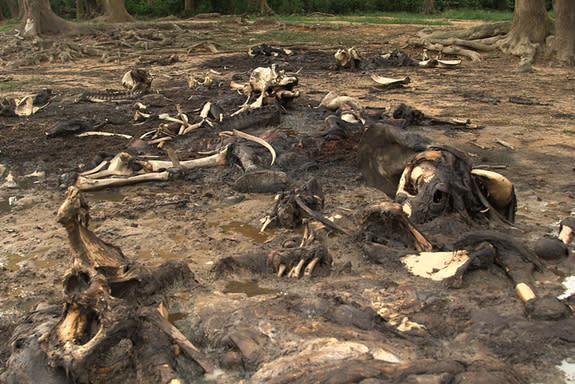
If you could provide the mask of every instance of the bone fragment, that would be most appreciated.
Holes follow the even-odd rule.
[[[575,227],[575,219],[569,218],[564,220],[563,220],[560,225],[560,231],[558,237],[559,241],[560,240],[567,245],[570,243],[573,233],[573,231]]]
[[[336,110],[341,107],[342,104],[347,104],[352,108],[356,110],[362,110],[363,108],[360,102],[355,98],[348,96],[339,96],[333,92],[329,92],[320,102],[319,106],[324,106],[330,110]]]
[[[189,169],[204,167],[209,167],[225,165],[227,162],[227,153],[228,147],[226,146],[219,152],[213,155],[207,157],[179,162],[180,166],[184,168]],[[158,160],[151,160],[144,162],[150,165],[152,171],[156,172],[163,169],[167,169],[172,167],[173,165],[172,161]]]
[[[157,172],[149,173],[128,177],[122,178],[92,179],[81,176],[78,179],[76,183],[77,188],[83,191],[90,191],[97,190],[109,187],[123,186],[148,181],[165,181],[169,179],[169,172],[165,171],[163,172]]]
[[[395,85],[401,85],[408,84],[410,83],[410,79],[409,77],[397,78],[390,78],[372,74],[371,77],[376,83],[383,86],[388,87]]]
[[[264,232],[267,227],[272,223],[274,219],[272,218],[268,215],[263,219],[263,223],[261,229],[260,227],[260,232]]]
[[[525,303],[532,299],[536,298],[536,296],[532,289],[525,283],[520,283],[516,285],[515,289],[518,296],[521,300]]]
[[[304,276],[307,277],[311,277],[313,273],[313,271],[315,267],[320,260],[320,258],[318,257],[316,257],[307,265],[304,271]]]
[[[234,129],[232,132],[228,131],[224,131],[220,133],[220,136],[225,135],[230,136],[234,136],[255,142],[265,147],[271,153],[272,159],[270,165],[271,167],[275,163],[276,153],[273,147],[266,141],[261,138],[248,134],[244,132],[240,131]]]
[[[284,264],[280,264],[278,268],[277,276],[280,277],[282,277],[286,270],[286,265]]]
[[[302,269],[305,262],[306,261],[302,258],[295,267],[293,267],[290,271],[288,275],[288,278],[299,278],[301,274]]]
[[[128,176],[133,174],[133,172],[128,166],[128,162],[131,158],[130,154],[123,152],[118,154],[110,161],[107,169],[95,172],[92,170],[85,173],[79,175],[84,176],[88,176],[92,179],[97,179],[105,177],[114,176]],[[95,168],[97,169],[101,169],[102,163]]]
[[[451,252],[422,252],[418,254],[413,254],[405,256],[401,261],[412,274],[430,279],[436,281],[441,281],[452,277],[456,275],[460,268],[468,262],[469,258],[468,254],[466,250]]]
[[[133,138],[133,136],[125,134],[116,133],[108,132],[92,131],[88,131],[76,135],[76,137],[98,136],[117,137],[121,137],[129,140]]]
[[[309,215],[316,220],[320,222],[328,227],[332,229],[340,232],[347,235],[347,231],[336,224],[330,220],[310,208],[303,202],[299,196],[295,196],[295,201],[297,205]]]

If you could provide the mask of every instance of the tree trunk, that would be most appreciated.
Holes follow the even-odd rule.
[[[78,28],[75,24],[64,19],[56,15],[51,8],[49,0],[22,0],[22,6],[23,14],[22,21],[24,25],[24,31],[23,35],[31,37],[43,34],[57,34],[76,31]]]
[[[260,15],[264,16],[265,15],[271,15],[274,13],[273,11],[266,0],[259,0],[260,10]]]
[[[424,3],[424,14],[430,15],[435,13],[434,4],[433,0],[425,0]]]
[[[503,52],[521,57],[521,61],[516,70],[520,72],[525,72],[530,71],[537,50],[553,30],[553,24],[547,13],[545,6],[545,0],[516,0],[513,20],[511,30],[505,39],[502,40],[499,45]]]
[[[554,48],[557,52],[557,56],[560,61],[565,62],[571,65],[575,65],[575,8],[572,0],[554,0],[553,5],[555,13],[555,35]]]
[[[103,16],[99,19],[104,22],[112,22],[117,23],[134,21],[134,19],[127,11],[125,7],[125,0],[102,0]]]
[[[2,11],[1,4],[0,5],[0,21],[3,20],[4,20],[4,16]]]
[[[188,15],[193,14],[194,10],[194,1],[192,0],[185,0],[184,3],[184,10],[187,16]]]

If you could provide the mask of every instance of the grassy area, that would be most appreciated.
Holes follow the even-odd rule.
[[[359,15],[313,15],[303,16],[299,15],[285,16],[278,16],[277,19],[283,22],[313,23],[324,22],[353,22],[377,24],[405,24],[428,25],[450,25],[447,19],[456,20],[481,20],[493,22],[496,21],[510,21],[513,17],[513,12],[486,10],[459,9],[455,10],[448,10],[436,15],[428,15],[413,13],[379,13]]]
[[[1,82],[0,83],[0,91],[10,90],[12,89],[16,89],[22,86],[24,84],[21,82],[15,81],[9,80],[11,81]]]
[[[344,22],[352,22],[376,24],[407,24],[430,25],[448,25],[450,24],[436,16],[432,16],[420,14],[404,13],[379,13],[375,14],[355,15],[336,15],[332,16],[328,15],[306,16],[295,15],[287,16],[279,16],[277,20],[284,22],[314,23],[323,22],[335,22],[339,21]]]
[[[459,20],[471,20],[498,21],[511,21],[513,18],[513,12],[502,11],[486,10],[464,9],[456,9],[452,10],[443,11],[439,16],[443,18]]]
[[[18,24],[19,23],[17,20],[11,19],[9,20],[5,20],[1,22],[0,23],[0,33],[4,33],[10,31],[15,28]]]

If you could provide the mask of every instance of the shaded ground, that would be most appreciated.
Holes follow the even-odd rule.
[[[30,117],[0,117],[0,161],[16,178],[18,188],[0,188],[0,271],[0,360],[3,364],[9,356],[9,339],[16,325],[39,303],[61,303],[61,278],[68,265],[69,250],[65,231],[55,222],[55,213],[64,196],[58,177],[92,163],[98,151],[118,153],[128,146],[127,139],[103,137],[75,137],[47,138],[43,132],[52,125],[76,118],[93,119],[103,131],[125,133],[137,137],[158,127],[158,121],[132,122],[132,103],[75,103],[76,98],[87,89],[119,88],[123,73],[140,61],[174,53],[180,60],[170,66],[144,65],[154,76],[153,87],[166,98],[151,110],[176,115],[176,103],[191,116],[206,102],[227,98],[238,107],[244,100],[227,88],[234,75],[246,81],[252,68],[278,63],[298,74],[302,96],[283,114],[279,130],[289,134],[319,132],[325,123],[312,110],[329,90],[358,97],[365,106],[389,108],[404,102],[437,117],[465,118],[485,128],[470,130],[424,127],[415,128],[436,143],[455,146],[467,152],[475,164],[493,167],[513,181],[519,198],[515,234],[528,246],[543,235],[556,233],[560,220],[575,213],[575,108],[571,99],[575,88],[575,75],[572,70],[541,63],[533,74],[512,73],[516,59],[492,52],[480,63],[463,62],[457,69],[380,68],[373,71],[387,77],[410,77],[411,83],[407,88],[384,91],[375,87],[366,69],[354,72],[333,69],[332,56],[339,43],[352,37],[365,58],[392,51],[420,28],[412,26],[324,26],[246,25],[232,20],[222,24],[215,21],[181,25],[192,40],[151,50],[126,47],[109,49],[118,58],[104,63],[99,56],[79,58],[73,62],[9,68],[7,55],[0,76],[22,83],[20,88],[0,93],[21,95],[49,87],[54,95],[45,109]],[[300,280],[247,276],[215,279],[209,269],[218,258],[254,249],[273,249],[281,239],[295,232],[280,229],[259,233],[260,220],[273,202],[272,194],[238,194],[231,186],[240,173],[235,166],[192,171],[182,180],[125,187],[86,194],[92,207],[93,230],[103,239],[121,247],[126,255],[152,266],[170,258],[186,259],[203,286],[198,292],[176,292],[170,298],[171,319],[195,343],[202,346],[203,314],[213,302],[239,323],[247,316],[229,308],[245,308],[265,301],[301,312],[294,298],[330,292],[371,308],[388,321],[405,317],[426,327],[415,351],[395,344],[395,354],[402,359],[427,358],[473,361],[473,356],[486,356],[509,364],[529,382],[561,383],[565,381],[555,367],[573,353],[572,336],[560,333],[571,325],[527,320],[520,300],[515,296],[511,281],[497,268],[468,273],[461,289],[451,289],[411,276],[402,269],[369,264],[358,245],[343,236],[332,235],[327,242],[336,269],[349,261],[352,266],[350,273],[321,279]],[[299,186],[313,175],[320,180],[326,197],[325,214],[348,217],[360,208],[386,198],[381,191],[365,186],[355,163],[352,143],[319,156],[319,167],[290,175],[290,187]],[[307,39],[283,45],[294,49],[295,55],[284,59],[250,58],[246,53],[248,46],[263,43],[279,45],[266,37],[290,32],[293,27]],[[567,262],[536,274],[538,293],[560,295],[562,277],[573,272]],[[245,378],[275,357],[259,357],[240,370],[233,366],[223,376],[230,382]],[[203,76],[211,68],[221,87],[190,89],[187,83],[187,75]],[[261,331],[274,315],[271,310],[260,315],[258,326]],[[541,104],[525,105],[508,102],[515,95]],[[283,329],[276,324],[280,331],[303,338],[304,331]],[[46,172],[40,179],[23,177],[37,170]],[[233,326],[220,319],[222,330]],[[214,44],[219,52],[209,52],[209,43]],[[368,344],[369,336],[357,336]],[[341,334],[332,337],[344,338],[352,336]]]

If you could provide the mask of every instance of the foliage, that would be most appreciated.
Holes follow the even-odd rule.
[[[380,12],[399,12],[420,13],[423,8],[424,0],[267,0],[270,6],[278,15],[308,15],[316,13],[338,15],[362,15]],[[172,15],[177,16],[184,16],[184,0],[125,0],[127,9],[130,14],[140,18],[154,18]],[[258,6],[259,0],[194,0],[193,14],[217,12],[223,14],[255,14],[259,12]],[[514,0],[434,0],[435,9],[438,13],[456,10],[513,11]],[[66,18],[76,18],[76,0],[50,0],[53,9],[57,14]],[[6,0],[0,0],[3,11],[6,7]],[[487,20],[497,20],[499,16],[494,15]],[[552,0],[545,0],[550,8]]]

